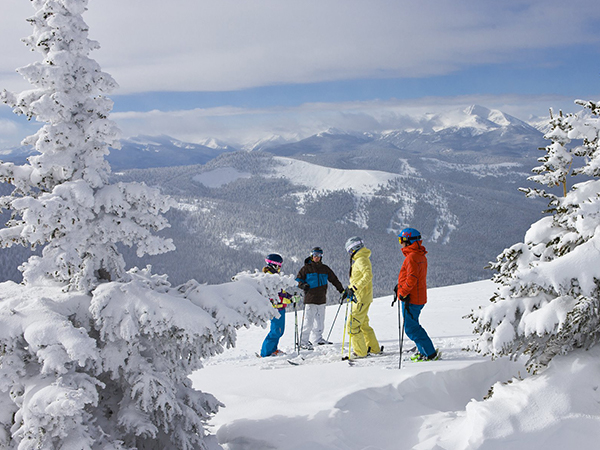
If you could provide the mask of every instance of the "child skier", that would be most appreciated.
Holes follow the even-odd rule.
[[[274,356],[284,354],[278,347],[279,341],[285,330],[285,309],[287,305],[296,301],[297,297],[295,293],[286,292],[286,289],[281,289],[276,296],[274,295],[269,299],[279,313],[279,317],[271,318],[270,330],[263,342],[260,354],[261,357]],[[279,276],[283,262],[283,258],[278,254],[270,254],[265,258],[266,266],[262,268],[263,273],[275,275]]]

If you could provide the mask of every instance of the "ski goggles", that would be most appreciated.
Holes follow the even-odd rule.
[[[322,258],[323,256],[323,252],[321,252],[315,251],[311,253],[312,258],[313,257],[317,257]]]
[[[281,269],[282,263],[277,261],[269,260],[268,259],[264,261],[269,265],[276,267],[279,269]]]

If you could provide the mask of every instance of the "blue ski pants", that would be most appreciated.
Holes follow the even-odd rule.
[[[283,334],[285,329],[285,309],[279,309],[280,317],[271,319],[270,330],[263,342],[260,355],[261,357],[265,357],[269,356],[277,350],[278,345],[279,341]]]
[[[413,341],[416,345],[418,352],[424,356],[428,357],[434,354],[436,350],[432,342],[425,329],[419,324],[419,317],[422,310],[425,305],[421,305],[411,304],[407,302],[402,302],[403,307],[402,310],[403,314],[404,330],[407,337]]]

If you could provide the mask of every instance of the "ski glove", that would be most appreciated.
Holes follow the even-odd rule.
[[[340,298],[340,303],[342,303],[345,299],[350,298],[354,295],[354,291],[351,287],[347,287],[342,293],[341,300]]]
[[[304,291],[304,292],[308,292],[310,290],[310,286],[308,283],[301,281],[298,283],[298,287]]]
[[[410,295],[406,295],[408,296],[398,296],[392,301],[392,305],[393,307],[395,303],[398,299],[399,300],[402,302],[410,302]]]
[[[357,300],[354,289],[352,287],[348,287],[343,291],[342,296],[339,303],[343,303],[343,301],[347,299],[357,304]]]
[[[397,283],[393,289],[393,300],[391,304],[392,308],[394,306],[398,298],[397,290],[398,288],[398,286]]]
[[[280,301],[284,302],[284,299],[288,299],[288,300],[292,298],[292,294],[288,293],[283,290],[278,293],[278,294]]]

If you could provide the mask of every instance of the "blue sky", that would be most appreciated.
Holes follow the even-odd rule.
[[[544,1],[508,0],[499,3],[476,0],[430,0],[416,3],[410,0],[257,0],[250,2],[237,0],[90,0],[84,17],[90,28],[90,37],[100,42],[101,49],[90,54],[121,86],[111,97],[115,102],[113,117],[127,136],[139,134],[164,134],[196,142],[212,137],[238,144],[274,134],[302,137],[332,126],[355,129],[393,126],[390,115],[401,116],[459,108],[475,103],[512,114],[522,119],[547,113],[549,107],[575,110],[574,98],[597,99],[600,95],[600,9],[596,0]],[[34,11],[29,0],[2,0],[0,7],[0,40],[3,50],[0,60],[0,87],[17,92],[30,87],[13,70],[40,58],[37,53],[28,51],[19,40],[31,32],[26,20]],[[15,117],[4,105],[0,109],[0,148],[18,141],[34,127]]]

